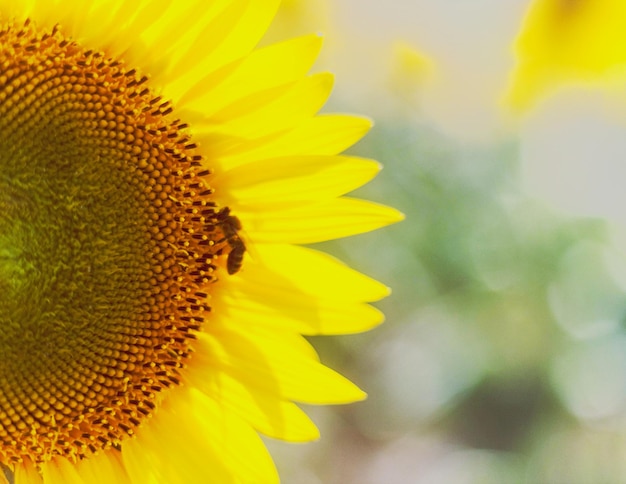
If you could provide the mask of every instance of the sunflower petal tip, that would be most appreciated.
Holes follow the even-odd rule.
[[[394,208],[390,207],[386,207],[387,209],[386,213],[388,224],[389,225],[396,223],[398,223],[404,221],[406,217],[404,213]]]
[[[326,402],[322,402],[323,405],[329,404],[336,405],[345,405],[364,401],[368,398],[368,394],[359,388],[355,384],[354,387],[350,393],[350,394],[341,399],[336,399],[333,401]]]
[[[376,160],[372,160],[372,164],[376,169],[377,173],[381,172],[384,168],[384,165],[380,162]]]
[[[352,388],[350,390],[349,394],[346,399],[344,403],[352,403],[366,400],[369,395],[355,384],[351,383]]]

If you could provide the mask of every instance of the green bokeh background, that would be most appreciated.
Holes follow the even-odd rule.
[[[520,192],[517,178],[519,149],[514,137],[492,146],[470,146],[450,140],[426,125],[398,122],[379,123],[368,137],[350,151],[383,160],[385,168],[378,179],[355,194],[394,206],[406,213],[406,222],[376,232],[322,245],[324,249],[393,287],[393,295],[377,304],[388,317],[385,325],[362,335],[312,339],[324,362],[348,375],[370,394],[366,402],[339,408],[310,409],[323,434],[320,442],[290,449],[271,444],[285,483],[613,483],[626,482],[626,434],[623,429],[626,406],[626,294],[606,262],[608,223],[601,220],[560,215]]]
[[[295,445],[267,441],[285,484],[355,483],[364,484],[601,484],[626,483],[626,260],[615,242],[615,226],[605,218],[567,214],[526,190],[523,181],[523,137],[517,129],[495,129],[488,137],[466,138],[445,130],[420,108],[430,92],[415,85],[416,97],[409,100],[379,85],[364,89],[352,80],[339,85],[325,111],[364,112],[376,119],[376,127],[348,153],[380,160],[385,170],[371,183],[353,194],[396,207],[406,214],[406,221],[383,230],[317,246],[392,287],[392,296],[375,304],[387,315],[386,324],[361,335],[311,338],[325,363],[351,378],[370,394],[367,401],[341,407],[306,407],[323,434],[318,443]],[[402,19],[405,24],[441,32],[453,43],[479,36],[504,24],[515,30],[527,0],[515,0],[516,15],[499,22],[509,3],[481,0],[474,3],[476,17],[466,18],[471,8],[464,2],[419,0],[421,11],[436,10],[440,24],[428,25],[429,19]],[[335,32],[331,29],[322,66],[338,72],[346,67],[333,59],[332,49],[345,49],[347,31]],[[393,0],[385,21],[408,13],[407,2]],[[342,24],[333,18],[334,10],[325,3],[326,24],[341,30]],[[362,13],[348,0],[342,0],[333,6],[351,4],[355,23]],[[453,37],[465,18],[471,29]],[[362,45],[363,59],[369,59],[372,44]],[[366,95],[352,95],[350,88],[360,88]],[[484,69],[485,83],[489,74],[503,68]],[[362,9],[373,8],[373,2],[365,2]],[[282,29],[292,17],[282,17]],[[500,54],[511,47],[498,45]]]

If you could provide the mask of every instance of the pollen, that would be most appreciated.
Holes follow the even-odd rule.
[[[177,386],[193,346],[194,333],[201,328],[210,310],[210,289],[223,267],[231,274],[239,270],[245,247],[238,234],[240,224],[227,207],[218,207],[212,200],[211,174],[190,135],[186,124],[174,117],[174,107],[151,88],[148,77],[101,52],[86,50],[55,28],[43,32],[28,21],[23,24],[7,23],[0,27],[0,461],[9,464],[31,460],[36,466],[58,455],[76,461],[102,449],[117,448],[154,412],[168,387]]]

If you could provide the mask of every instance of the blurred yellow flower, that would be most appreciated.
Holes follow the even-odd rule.
[[[434,71],[434,65],[431,59],[412,45],[402,40],[397,40],[392,45],[392,63],[390,76],[389,80],[391,89],[401,98],[406,101],[411,101],[416,94],[433,75]]]
[[[339,334],[366,330],[382,322],[382,315],[366,303],[386,296],[387,288],[322,253],[300,246],[372,230],[403,218],[394,209],[342,196],[374,178],[380,166],[372,160],[337,155],[367,133],[370,121],[349,115],[316,115],[331,91],[330,74],[307,74],[319,51],[322,40],[313,34],[255,50],[278,7],[278,0],[157,1],[98,0],[1,2],[0,45],[0,466],[0,481],[44,484],[245,482],[271,483],[279,478],[258,433],[292,442],[316,439],[319,431],[294,402],[329,404],[361,400],[365,394],[348,380],[321,364],[302,334]]]
[[[283,39],[300,34],[303,32],[321,32],[325,35],[328,35],[330,27],[331,8],[329,0],[282,0],[279,9],[266,37],[266,40]]]
[[[612,82],[616,79],[623,79],[626,74],[626,2],[619,0],[536,0],[530,6],[515,45],[517,64],[511,77],[511,83],[505,101],[519,111],[527,108],[540,97],[566,82],[585,83],[603,81]]]

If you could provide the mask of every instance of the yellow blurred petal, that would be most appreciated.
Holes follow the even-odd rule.
[[[14,480],[15,484],[43,484],[43,481],[41,475],[37,470],[32,462],[30,460],[17,464],[14,471]],[[8,482],[5,484],[13,484]]]
[[[267,436],[293,442],[302,442],[314,440],[319,437],[319,431],[304,412],[294,404],[277,398],[275,394],[270,394],[254,390],[244,385],[239,381],[225,374],[213,371],[212,367],[206,361],[203,354],[195,353],[193,359],[185,376],[185,380],[194,387],[199,389],[216,401],[218,401],[246,421],[258,431]]]
[[[259,268],[268,267],[274,274],[271,279],[277,287],[300,291],[317,296],[323,299],[341,302],[355,302],[376,301],[389,295],[389,290],[386,286],[363,274],[352,269],[342,262],[325,253],[308,248],[282,244],[259,244],[255,251],[255,259],[259,264],[251,264],[250,268],[257,271],[246,271],[246,278],[254,282],[260,282],[268,279],[269,274]]]
[[[294,291],[286,291],[282,288],[271,285],[260,287],[257,282],[251,283],[247,280],[247,272],[242,269],[233,282],[228,284],[224,291],[219,293],[219,300],[214,305],[215,311],[219,311],[236,321],[244,321],[249,325],[263,326],[274,330],[289,331],[310,335],[323,334],[345,334],[356,333],[368,330],[382,323],[384,318],[380,311],[366,303],[351,303],[339,304],[334,300],[322,300],[317,297]]]
[[[395,209],[366,201],[343,197],[338,199],[274,211],[266,211],[262,214],[241,210],[237,213],[246,228],[246,232],[255,243],[284,243],[303,244],[320,242],[344,237],[370,231],[403,220],[403,215]]]
[[[211,482],[222,483],[266,483],[278,482],[278,477],[268,452],[255,431],[240,418],[197,390],[183,387],[169,394],[168,398],[155,414],[148,425],[141,427],[137,433],[137,438],[129,440],[125,445],[122,454],[132,482],[144,483],[146,471],[153,473],[160,483],[182,484]]]
[[[149,30],[153,24],[159,24],[163,22],[164,13],[172,3],[172,0],[164,0],[125,2],[120,0],[100,1],[81,1],[61,4],[51,0],[37,0],[33,2],[12,2],[16,4],[30,3],[35,5],[25,6],[22,15],[26,14],[40,25],[49,28],[58,25],[64,34],[92,47],[103,50],[112,57],[119,57],[150,74],[155,56],[145,55],[146,47],[141,40],[141,33],[145,30]],[[2,8],[5,18],[12,17],[6,10],[6,3]]]
[[[232,64],[228,64],[230,71],[223,81],[216,81],[214,75],[207,76],[189,89],[177,104],[182,108],[193,101],[195,109],[200,109],[205,116],[209,116],[239,99],[246,97],[255,92],[262,91],[291,83],[305,76],[317,57],[323,41],[319,35],[308,35],[269,46],[255,51],[231,68]]]
[[[45,484],[87,484],[78,473],[75,466],[66,459],[64,458],[56,458],[42,466],[42,470],[43,480]]]
[[[338,197],[363,185],[372,179],[380,171],[380,164],[372,160],[343,156],[297,156],[262,160],[239,167],[217,176],[211,182],[216,186],[221,186],[223,201],[236,211],[243,209],[269,210],[283,206],[292,206],[297,203]]]
[[[242,19],[243,14],[252,2],[240,2],[213,2],[224,7],[204,25],[189,44],[181,48],[182,55],[171,66],[170,70],[178,74],[187,72],[191,68],[195,68],[198,63],[198,52],[202,52],[203,62],[208,63],[208,59],[212,57],[219,59],[221,55],[225,55],[226,61],[222,62],[213,60],[213,65],[220,66],[236,59],[247,52],[256,44],[256,39],[246,43],[244,38],[237,38],[235,45],[228,45],[229,38],[235,40],[233,33],[234,28]],[[248,46],[246,48],[236,47],[243,44]],[[233,52],[228,51],[233,48]],[[213,71],[209,68],[208,72]]]
[[[203,26],[209,25],[224,8],[223,2],[200,0],[190,0],[185,2],[170,2],[170,8],[152,23],[141,30],[126,29],[123,36],[116,35],[117,29],[109,29],[113,34],[109,41],[114,45],[121,42],[125,36],[127,44],[124,56],[130,64],[139,66],[145,69],[159,84],[163,84],[168,97],[175,101],[180,97],[169,83],[176,78],[182,76],[184,72],[171,72],[171,67],[186,50]],[[133,14],[136,9],[133,2],[123,2],[121,16]],[[137,41],[129,43],[127,39],[137,36]],[[159,52],[160,56],[154,56],[151,52]],[[158,70],[153,69],[155,65],[161,66]],[[173,31],[177,35],[170,35]],[[104,38],[109,39],[106,33]],[[196,14],[201,11],[201,15]]]
[[[32,14],[34,8],[37,7],[37,11],[39,8],[39,4],[44,0],[26,0],[19,2],[6,2],[3,6],[3,10],[4,14],[9,18],[22,18]]]
[[[369,119],[350,115],[321,115],[305,120],[288,132],[277,134],[256,140],[249,140],[235,136],[225,137],[201,132],[198,137],[201,143],[206,146],[218,171],[225,171],[249,162],[285,156],[310,155],[334,155],[351,146],[364,136],[370,128],[372,124]]]
[[[284,399],[313,404],[336,404],[354,402],[365,398],[365,393],[344,377],[313,359],[307,357],[300,351],[284,344],[281,334],[264,334],[257,328],[245,334],[232,328],[227,328],[221,324],[213,324],[208,332],[198,334],[198,352],[203,352],[217,371],[222,371],[241,381],[244,385],[278,395]],[[221,316],[217,316],[215,323],[221,322]]]
[[[136,35],[147,30],[162,19],[164,11],[168,10],[174,0],[151,0],[140,7],[128,5],[134,2],[118,2],[116,7],[107,2],[103,2],[99,7],[98,11],[90,14],[88,19],[84,19],[82,28],[88,32],[90,38],[100,39],[106,45],[118,45],[115,54],[122,54],[128,47],[128,35],[120,35],[120,31],[127,32],[132,32]],[[90,21],[88,25],[84,20]]]
[[[249,53],[257,44],[267,30],[280,4],[280,0],[251,0],[242,16],[239,17],[236,24],[230,28],[224,41],[220,43],[219,48],[206,58],[198,59],[197,53],[195,57],[194,69],[198,71],[211,71],[218,67]],[[199,43],[197,48],[205,48],[206,44]],[[225,4],[235,3],[231,0],[225,0]]]
[[[303,79],[287,90],[284,86],[255,93],[234,103],[213,115],[208,120],[211,124],[216,126],[215,131],[226,136],[236,136],[251,139],[259,138],[289,129],[306,119],[314,116],[324,104],[330,93],[333,81],[332,75],[325,73],[321,73]]]
[[[301,32],[317,31],[330,32],[332,27],[329,22],[332,17],[330,5],[330,0],[283,0],[268,35],[270,39],[274,38],[279,39],[291,37]]]
[[[531,5],[524,20],[515,45],[518,62],[512,74],[509,88],[505,98],[506,103],[518,110],[528,108],[540,97],[566,82],[597,82],[605,78],[619,77],[623,81],[626,77],[626,2],[619,0],[536,0]]]
[[[164,477],[167,473],[162,472],[162,466],[171,465],[171,461],[160,458],[151,452],[149,453],[139,447],[141,445],[136,439],[132,439],[125,443],[122,454],[124,466],[129,477],[129,483],[154,484],[159,484],[166,482]],[[183,481],[177,478],[172,469],[173,480],[169,481],[173,484],[183,484]],[[140,433],[146,438],[153,433],[146,425],[146,429]],[[154,443],[149,447],[154,452],[161,448],[159,445]],[[216,466],[215,474],[218,475],[220,471],[226,476],[226,472],[219,466]],[[207,461],[211,462],[211,456],[207,456]],[[183,476],[186,472],[182,472]]]
[[[297,252],[310,250],[298,247],[280,246],[265,252],[263,244],[253,258],[247,261],[240,273],[222,282],[213,299],[213,311],[233,321],[246,321],[245,325],[257,326],[311,335],[320,334],[343,334],[356,333],[371,329],[381,323],[384,318],[380,311],[360,301],[377,298],[388,292],[386,287],[344,266],[345,270],[338,270],[330,257],[325,261],[320,258],[303,256],[305,263],[319,262],[319,269],[330,271],[325,274],[313,272],[319,276],[306,280],[307,273],[298,271],[298,265],[274,267],[273,263],[281,258],[281,247],[285,249],[285,262],[298,260]]]
[[[433,74],[434,70],[434,65],[430,58],[413,46],[403,41],[398,40],[392,45],[393,53],[393,61],[390,79],[391,88],[395,91],[403,98],[407,99],[411,97],[416,89],[423,85]]]
[[[235,474],[231,474],[215,443],[210,441],[215,431],[210,430],[204,434],[207,424],[204,419],[212,416],[206,415],[192,427],[190,408],[189,404],[179,405],[180,416],[176,422],[168,409],[162,407],[149,423],[138,430],[137,437],[125,442],[122,454],[125,466],[132,482],[156,484],[164,483],[183,484],[194,482],[236,482]],[[215,420],[216,427],[221,428],[222,420]],[[173,427],[167,428],[168,423]],[[187,388],[183,393],[188,393]]]
[[[180,50],[185,53],[177,62],[173,63],[168,73],[168,88],[177,93],[187,92],[188,86],[193,85],[207,74],[251,52],[266,31],[279,5],[279,0],[254,0],[246,2],[234,2],[225,0],[220,3],[226,6],[222,13],[210,23],[187,45],[181,46]],[[177,79],[173,79],[175,73],[185,74]]]
[[[76,470],[86,484],[103,484],[128,482],[129,478],[123,466],[121,459],[121,452],[116,449],[110,449],[105,451],[101,451],[97,454],[87,459],[80,460],[76,465]]]

